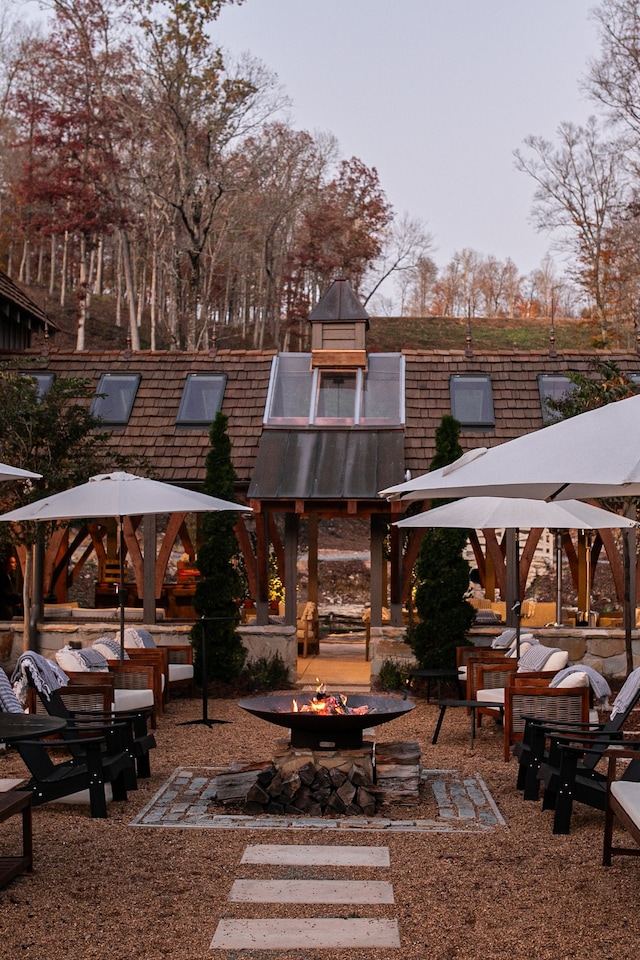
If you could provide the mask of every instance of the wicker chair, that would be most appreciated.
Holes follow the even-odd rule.
[[[590,711],[591,688],[587,686],[575,687],[550,687],[549,683],[555,674],[551,673],[535,675],[526,673],[520,674],[515,673],[510,677],[505,689],[504,712],[504,759],[506,763],[510,758],[512,744],[523,739],[525,724],[525,717],[535,717],[544,722],[573,722],[577,724],[585,724],[589,722]]]

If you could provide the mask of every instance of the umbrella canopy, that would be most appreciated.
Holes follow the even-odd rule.
[[[639,526],[635,521],[591,505],[573,500],[559,502],[518,498],[471,497],[442,505],[393,524],[402,528],[430,527],[439,528],[487,529],[504,528],[518,531],[520,527],[559,529],[586,529],[627,528]],[[516,535],[514,563],[516,573],[513,579],[517,596],[506,599],[508,607],[515,601],[517,633],[516,643],[519,649],[520,603],[517,572],[519,564],[517,539]],[[560,622],[561,607],[560,590],[558,586],[556,622]]]
[[[250,512],[249,507],[162,482],[123,472],[93,476],[87,483],[66,491],[44,498],[0,516],[1,521],[54,520],[135,516],[150,514],[231,510]]]
[[[573,499],[640,496],[640,395],[618,401],[554,424],[489,449],[479,448],[469,451],[452,464],[382,491],[381,495],[391,500],[412,500],[439,497],[461,497],[478,495],[546,499]]]
[[[93,476],[87,483],[42,499],[0,516],[0,520],[17,522],[114,517],[118,519],[120,530],[120,588],[119,595],[121,650],[121,660],[124,655],[124,550],[123,517],[128,516],[137,516],[166,513],[228,511],[252,512],[249,507],[162,482],[123,472]]]
[[[547,503],[543,500],[489,497],[470,497],[440,506],[400,521],[393,525],[400,527],[445,527],[483,529],[506,528],[593,529],[635,527],[640,526],[635,521],[589,504],[573,500]]]
[[[42,475],[25,470],[2,463],[0,463],[0,481],[6,481],[14,479],[40,479]]]

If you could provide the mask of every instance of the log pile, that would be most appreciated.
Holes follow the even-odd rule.
[[[244,812],[248,814],[284,814],[314,816],[330,815],[371,816],[375,814],[375,797],[371,791],[373,786],[362,767],[354,763],[328,769],[308,761],[296,771],[283,775],[274,765],[259,774],[256,782],[247,793]]]
[[[417,741],[404,742],[394,742],[377,744],[375,753],[376,795],[381,803],[411,804],[418,801],[421,775],[421,751]]]
[[[292,748],[288,740],[280,740],[274,761],[269,763],[240,764],[215,779],[215,798],[223,803],[243,801],[243,812],[248,815],[349,816],[374,816],[380,804],[410,804],[418,801],[421,771],[419,746],[417,742],[382,743],[375,746],[375,762],[373,743],[367,742],[359,749],[322,751],[305,748]]]

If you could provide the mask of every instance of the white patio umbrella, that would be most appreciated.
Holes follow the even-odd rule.
[[[414,528],[511,529],[515,531],[515,571],[516,595],[514,599],[519,611],[518,540],[520,528],[575,529],[602,529],[631,528],[640,526],[635,521],[579,501],[547,502],[536,499],[483,497],[470,497],[440,506],[397,522],[393,525],[402,528]],[[558,595],[557,602],[557,622],[561,620],[560,599]],[[519,619],[518,615],[518,639],[519,643]]]
[[[0,520],[16,522],[114,517],[118,519],[120,536],[120,614],[121,656],[123,655],[124,629],[124,544],[123,525],[124,517],[166,513],[230,511],[251,512],[249,507],[166,483],[123,472],[93,476],[87,483],[66,491],[44,498],[0,516]]]
[[[449,497],[483,496],[520,497],[552,500],[640,496],[640,395],[618,401],[554,424],[491,448],[479,448],[469,451],[452,464],[381,491],[381,495],[391,500],[410,500]]]
[[[5,464],[0,462],[0,481],[8,481],[14,479],[39,479],[43,475]]]

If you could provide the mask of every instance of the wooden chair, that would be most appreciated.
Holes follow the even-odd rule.
[[[297,625],[296,634],[298,654],[304,658],[313,655],[318,655],[320,650],[319,631],[319,622],[317,606],[314,602],[306,601],[297,604]]]
[[[512,744],[523,739],[526,716],[532,716],[547,722],[572,722],[578,724],[587,724],[589,720],[591,690],[590,686],[576,687],[550,687],[549,684],[554,675],[553,673],[537,676],[525,673],[519,674],[515,673],[510,677],[505,690],[504,713],[504,759],[506,763],[510,758]]]
[[[612,854],[632,856],[640,856],[640,782],[616,777],[618,760],[640,761],[640,744],[629,744],[625,747],[611,747],[604,753],[608,760],[606,805],[605,809],[605,823],[603,843],[603,866],[610,866]],[[613,843],[613,830],[615,820],[639,846],[629,847]]]

